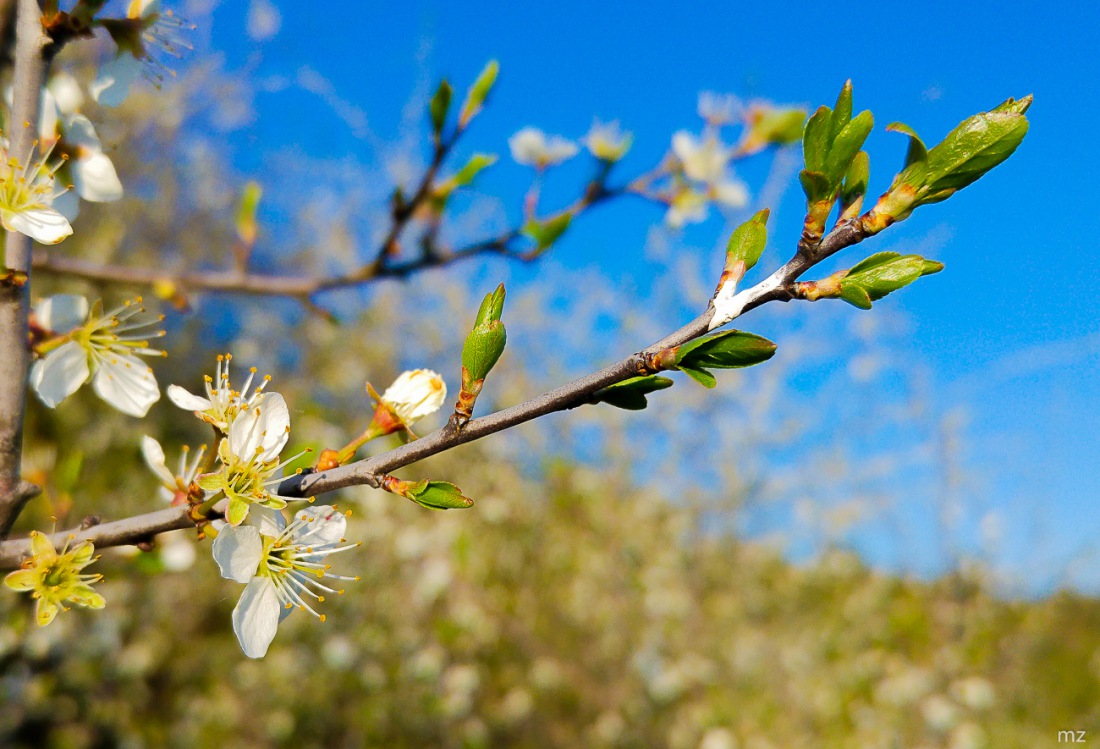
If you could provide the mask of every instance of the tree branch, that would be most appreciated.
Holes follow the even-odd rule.
[[[283,496],[313,496],[355,485],[379,485],[381,475],[461,445],[555,412],[571,409],[586,404],[598,390],[631,377],[652,372],[650,358],[664,349],[682,344],[706,333],[713,314],[713,308],[708,308],[704,313],[683,327],[639,352],[609,366],[517,405],[470,421],[459,431],[448,425],[424,437],[382,454],[326,471],[288,477],[276,491]],[[837,251],[862,241],[866,234],[858,218],[838,224],[821,242],[811,256],[800,253],[764,280],[746,290],[741,314],[770,301],[789,301],[794,298],[789,288],[806,270]],[[175,507],[85,529],[75,529],[54,534],[55,543],[59,545],[72,535],[77,540],[90,540],[98,547],[133,544],[150,538],[158,533],[190,526],[187,507]],[[0,568],[16,566],[29,551],[29,539],[0,542]]]
[[[384,240],[375,261],[347,273],[318,277],[248,273],[236,270],[172,273],[153,267],[141,267],[100,263],[64,255],[41,248],[33,253],[33,267],[42,272],[73,277],[96,282],[143,286],[152,286],[167,282],[187,291],[201,291],[260,296],[282,296],[306,300],[322,293],[350,288],[387,278],[400,279],[429,268],[444,266],[486,254],[498,254],[525,261],[533,260],[537,256],[511,249],[511,244],[522,236],[522,227],[514,227],[496,236],[475,242],[455,250],[435,250],[404,262],[387,263],[385,248],[396,241],[398,223],[404,224],[405,220],[395,219],[394,227]],[[580,199],[571,208],[575,215],[609,199],[629,193],[624,190],[602,190]]]
[[[38,491],[21,480],[21,455],[30,351],[27,340],[30,289],[31,247],[30,238],[17,232],[7,232],[4,264],[8,269],[24,276],[24,283],[7,282],[0,286],[0,429],[0,539],[5,538],[25,502]],[[34,141],[39,115],[40,93],[46,73],[43,50],[49,41],[42,29],[40,8],[35,0],[18,0],[16,20],[16,38],[12,117],[9,158],[34,158]]]

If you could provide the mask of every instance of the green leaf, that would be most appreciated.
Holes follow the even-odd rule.
[[[844,84],[836,102],[830,122],[828,141],[831,148],[839,134],[851,121],[853,108],[852,97],[852,83],[850,79]]]
[[[671,387],[674,383],[670,378],[655,375],[632,377],[596,392],[593,397],[594,402],[602,402],[625,410],[644,410],[648,405],[646,396],[651,393]]]
[[[840,197],[841,204],[845,207],[852,204],[859,198],[866,194],[869,180],[869,155],[861,149],[852,160],[844,177],[841,188]]]
[[[499,63],[495,60],[491,60],[485,67],[469,90],[460,115],[459,126],[465,126],[482,108],[496,80],[499,70]]]
[[[895,291],[908,285],[922,276],[936,273],[943,269],[943,265],[935,261],[929,261],[918,255],[901,255],[896,252],[881,252],[867,258],[849,270],[847,274],[840,282],[841,298],[862,309],[869,309],[872,303]]]
[[[717,368],[741,368],[755,365],[772,358],[777,346],[767,339],[745,331],[731,330],[713,334],[696,339],[678,347],[675,360],[678,367],[682,369],[686,366],[694,369]]]
[[[777,108],[766,111],[751,127],[747,140],[764,144],[786,145],[797,142],[802,138],[807,114],[805,110],[797,108]]]
[[[836,186],[840,183],[851,162],[862,147],[873,126],[873,115],[869,110],[865,110],[854,118],[838,133],[831,146],[826,162],[825,173],[829,176],[831,185]]]
[[[507,340],[506,328],[500,320],[506,292],[503,283],[493,292],[486,295],[479,309],[474,326],[464,342],[462,354],[462,364],[472,381],[483,380],[495,365],[504,351]]]
[[[1027,96],[1022,102],[1005,103],[991,111],[975,115],[964,121],[947,135],[943,141],[929,151],[927,160],[928,172],[925,184],[931,193],[964,188],[1004,161],[1016,150],[1028,131],[1028,122],[1024,114],[1032,98]]]
[[[543,222],[532,219],[524,226],[523,231],[535,241],[539,252],[548,248],[568,229],[573,216],[571,212],[567,211]]]
[[[407,486],[405,496],[423,506],[432,509],[456,509],[469,507],[474,504],[473,500],[463,495],[457,486],[448,482],[423,480]]]
[[[749,220],[739,226],[732,234],[727,244],[726,267],[739,260],[745,262],[745,269],[751,269],[759,260],[765,248],[767,237],[766,223],[769,216],[769,209],[765,208],[757,213]]]
[[[1010,98],[990,111],[992,112],[1009,113],[1023,115],[1030,107],[1033,101],[1033,96],[1029,95],[1019,100]]]
[[[808,121],[803,134],[803,148],[806,171],[813,172],[823,172],[830,142],[829,137],[829,130],[832,112],[827,106],[821,106]]]
[[[459,171],[452,176],[451,181],[457,186],[464,186],[469,185],[480,172],[486,168],[494,164],[498,159],[497,155],[493,154],[475,153]]]
[[[709,389],[715,388],[717,383],[715,377],[708,371],[681,366],[679,369],[700,384]]]
[[[429,113],[434,135],[439,136],[443,129],[451,103],[453,94],[453,90],[448,81],[443,79],[429,102]]]
[[[910,126],[900,122],[893,122],[886,126],[886,131],[901,133],[908,136],[910,140],[905,160],[904,167],[908,167],[914,163],[927,161],[928,152],[922,140]]]
[[[859,308],[867,310],[872,309],[872,302],[866,291],[861,287],[855,284],[847,285],[841,285],[840,298]]]
[[[826,175],[820,172],[815,172],[804,170],[799,173],[799,179],[807,198],[808,202],[813,203],[828,198],[831,193],[830,181]]]
[[[235,218],[235,226],[238,237],[242,243],[249,247],[255,242],[258,230],[257,215],[259,205],[263,191],[261,186],[256,181],[249,181],[243,189]]]

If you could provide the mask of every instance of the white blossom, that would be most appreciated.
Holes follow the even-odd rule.
[[[410,426],[426,416],[438,410],[446,399],[447,389],[444,381],[438,373],[425,369],[404,371],[385,391],[381,397],[382,402],[401,419],[406,426]]]
[[[12,156],[6,144],[0,147],[0,222],[6,230],[20,232],[43,244],[56,244],[72,234],[72,228],[67,219],[52,206],[54,200],[66,190],[56,186],[55,174],[62,164],[62,160],[51,161],[52,146],[46,149],[44,156],[38,161],[33,161],[34,145],[22,161]]]
[[[196,480],[206,449],[205,445],[201,446],[192,458],[188,445],[182,448],[176,470],[173,472],[167,465],[164,451],[159,442],[153,437],[146,435],[142,439],[142,454],[147,465],[161,482],[158,493],[162,500],[176,504],[180,504],[186,501],[192,483]]]
[[[718,127],[735,122],[743,110],[743,106],[738,98],[731,94],[721,94],[711,91],[701,92],[698,99],[698,115],[713,127]]]
[[[558,164],[575,156],[579,148],[571,141],[560,136],[548,136],[537,128],[527,127],[514,134],[508,141],[512,156],[517,163],[541,169]]]
[[[631,147],[633,139],[631,134],[622,132],[618,122],[602,123],[596,121],[583,141],[590,153],[599,160],[611,163],[619,161]]]
[[[699,139],[686,131],[678,131],[672,137],[672,150],[679,161],[687,177],[704,183],[711,184],[721,180],[725,175],[731,152],[712,134]]]
[[[186,23],[170,10],[162,11],[159,0],[132,0],[129,5],[127,15],[135,24],[127,29],[119,28],[111,35],[118,48],[116,56],[102,65],[90,90],[94,99],[102,106],[115,107],[125,100],[134,81],[143,75],[151,79],[158,86],[166,74],[175,75],[158,57],[157,52],[176,58],[181,56],[181,49],[191,50],[192,46],[186,39],[185,32],[194,29],[193,25]]]
[[[327,586],[322,580],[359,580],[355,577],[332,574],[326,559],[329,555],[360,546],[345,541],[346,519],[334,506],[314,506],[299,511],[288,526],[281,512],[257,508],[248,525],[226,526],[215,539],[212,551],[223,577],[247,584],[232,614],[234,631],[245,655],[251,658],[264,657],[280,623],[294,608],[309,612],[323,622],[326,616],[317,612],[313,605],[325,602],[326,594],[342,594],[343,590]]]
[[[249,408],[260,398],[271,379],[269,375],[263,377],[258,385],[249,393],[257,371],[254,367],[249,370],[249,374],[241,390],[236,390],[232,387],[230,376],[231,353],[217,356],[216,372],[214,377],[204,376],[205,386],[205,396],[195,395],[177,385],[170,385],[167,389],[168,397],[177,407],[194,412],[197,417],[225,432],[238,413]]]
[[[138,417],[144,416],[161,395],[153,371],[137,356],[163,356],[164,352],[150,348],[148,339],[163,336],[164,330],[147,330],[163,321],[163,316],[135,319],[145,310],[139,297],[135,302],[129,301],[105,314],[99,301],[90,309],[82,296],[63,294],[45,299],[34,308],[34,323],[42,330],[54,336],[39,346],[40,357],[31,368],[30,382],[41,401],[53,409],[91,377],[96,394],[121,412]]]
[[[219,445],[219,457],[221,465],[218,471],[201,476],[197,482],[201,488],[212,493],[223,492],[228,500],[224,518],[231,526],[241,525],[254,505],[281,510],[289,501],[300,498],[279,496],[271,488],[283,481],[282,469],[302,455],[298,454],[280,463],[279,456],[289,437],[289,413],[283,397],[277,393],[263,393],[238,413],[230,424],[226,436]]]
[[[70,155],[68,166],[76,193],[82,198],[90,202],[111,202],[119,200],[123,195],[123,187],[118,177],[112,161],[104,152],[100,141],[90,120],[82,114],[72,114],[64,117],[61,124],[62,143],[66,153]]]

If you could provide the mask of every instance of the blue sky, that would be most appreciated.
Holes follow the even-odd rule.
[[[634,152],[622,166],[626,174],[646,168],[677,128],[697,129],[696,94],[707,89],[814,106],[832,102],[845,78],[854,81],[856,107],[874,111],[877,125],[867,144],[872,166],[871,193],[881,192],[902,160],[904,140],[882,128],[901,119],[933,143],[965,116],[992,107],[1008,96],[1035,94],[1030,133],[1018,152],[1004,165],[946,203],[922,209],[873,248],[925,246],[948,270],[887,300],[910,320],[913,355],[932,372],[938,408],[964,407],[969,415],[969,451],[986,490],[1003,501],[1011,542],[1033,543],[1027,518],[1040,518],[1054,558],[1088,548],[1100,522],[1097,482],[1100,336],[1096,250],[1094,165],[1100,154],[1089,118],[1100,115],[1096,85],[1100,70],[1091,33],[1100,18],[1094,9],[1074,15],[1017,2],[842,5],[702,3],[364,3],[353,11],[322,11],[328,4],[270,1],[282,16],[278,33],[260,44],[244,38],[249,2],[223,3],[212,16],[211,46],[223,52],[227,69],[246,69],[258,79],[301,81],[303,68],[330,87],[330,106],[319,106],[318,95],[295,85],[256,99],[257,120],[237,141],[240,169],[265,176],[264,152],[290,149],[323,158],[366,157],[378,143],[398,140],[403,107],[425,81],[446,75],[461,92],[489,57],[501,60],[502,73],[489,110],[478,120],[467,147],[507,154],[506,137],[529,123],[573,138],[584,134],[595,117],[618,120],[635,135]],[[563,265],[591,265],[647,283],[646,266],[636,258],[660,212],[636,202],[615,207],[577,227],[554,251]],[[772,247],[793,248],[801,216],[800,191],[793,187],[773,210]],[[505,196],[523,190],[524,173],[513,165],[501,164],[480,183],[484,191]],[[725,229],[716,218],[684,233],[685,244],[715,246]],[[759,184],[762,162],[742,170],[749,184]],[[1094,588],[1100,576],[1087,570],[1076,582]]]

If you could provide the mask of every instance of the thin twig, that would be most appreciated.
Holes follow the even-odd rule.
[[[680,345],[707,332],[714,311],[710,309],[678,330],[639,352],[609,366],[517,405],[470,421],[459,431],[449,426],[391,451],[327,471],[290,477],[276,491],[283,496],[313,496],[354,485],[377,486],[380,475],[414,463],[428,457],[548,414],[584,405],[596,391],[625,379],[653,371],[648,366],[652,356],[669,347]],[[745,291],[740,315],[769,301],[789,301],[794,298],[789,288],[806,270],[837,251],[862,241],[865,235],[859,218],[838,225],[820,243],[812,255],[798,254],[766,279]],[[186,506],[149,513],[83,530],[62,531],[53,536],[59,545],[72,534],[79,540],[91,540],[98,547],[132,544],[162,532],[190,526]],[[29,539],[0,542],[0,568],[16,566],[29,551]]]
[[[30,237],[16,232],[7,232],[4,264],[8,270],[24,275],[25,282],[0,284],[0,378],[0,539],[5,538],[24,503],[38,491],[22,481],[21,458],[30,350],[27,341],[30,290],[31,248]],[[19,0],[16,21],[16,39],[12,118],[9,158],[34,159],[33,146],[39,115],[40,93],[46,73],[43,50],[48,41],[42,29],[38,4],[33,0]]]

